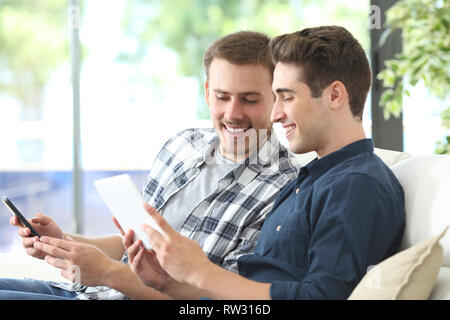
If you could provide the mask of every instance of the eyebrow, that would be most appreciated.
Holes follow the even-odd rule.
[[[256,91],[249,91],[247,92],[239,92],[238,95],[245,95],[243,96],[252,95],[261,95],[261,93]],[[227,94],[231,94],[229,92],[219,89],[214,89],[213,91],[217,93]]]
[[[286,88],[279,88],[274,92],[279,93],[285,93],[283,92],[292,93],[297,93],[294,90]]]

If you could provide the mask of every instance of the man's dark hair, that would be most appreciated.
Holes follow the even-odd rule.
[[[348,93],[351,112],[355,117],[362,119],[364,106],[371,83],[371,73],[369,63],[362,46],[345,28],[338,26],[323,26],[314,28],[308,28],[294,33],[277,36],[271,40],[269,45],[274,64],[280,62],[293,63],[301,67],[303,71],[300,80],[308,85],[314,98],[320,97],[324,89],[334,81],[338,80],[344,84]]]

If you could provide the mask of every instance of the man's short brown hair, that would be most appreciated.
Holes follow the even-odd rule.
[[[269,49],[269,44],[270,38],[266,35],[258,32],[248,31],[240,31],[223,37],[213,43],[207,50],[204,55],[203,62],[206,74],[206,78],[208,79],[209,71],[210,66],[214,58],[220,58],[224,59],[230,63],[238,65],[245,64],[259,64],[270,69],[271,75],[273,74],[274,66]]]
[[[350,109],[353,115],[361,119],[365,102],[371,83],[371,73],[369,63],[362,46],[345,28],[337,26],[323,26],[314,28],[309,28],[296,32],[279,36],[272,39],[269,45],[274,63],[282,62],[295,64],[302,67],[303,73],[300,80],[309,86],[313,98],[321,97],[324,88],[336,80],[341,81],[345,86],[349,96]]]

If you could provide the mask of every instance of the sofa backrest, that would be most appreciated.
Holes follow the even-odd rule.
[[[450,224],[450,155],[427,155],[404,160],[391,167],[402,186],[405,194],[406,226],[401,247],[401,249],[407,248],[424,240],[435,236],[441,233],[446,226]],[[440,241],[443,248],[443,266],[450,266],[450,231]]]
[[[374,148],[374,153],[377,155],[390,167],[401,161],[413,157],[410,154],[402,152],[394,151],[378,148]],[[295,166],[300,167],[305,165],[318,156],[315,151],[303,154],[295,154],[292,162]]]

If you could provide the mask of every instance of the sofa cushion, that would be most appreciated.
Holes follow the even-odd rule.
[[[349,300],[397,300],[428,299],[435,283],[442,265],[443,251],[439,241],[444,235],[448,228],[445,228],[439,235],[429,239],[398,253],[375,266],[367,273],[349,297]]]

